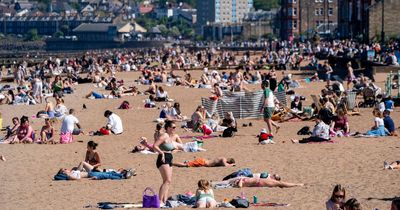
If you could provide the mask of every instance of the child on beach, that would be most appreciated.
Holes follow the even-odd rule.
[[[217,203],[214,198],[214,194],[212,189],[211,189],[209,181],[203,179],[198,181],[198,188],[196,192],[196,207],[199,208],[215,208],[217,204]]]
[[[385,130],[384,122],[383,117],[383,115],[381,111],[377,108],[375,108],[372,113],[375,118],[374,119],[374,125],[366,134],[369,136],[386,136],[387,134]]]
[[[52,125],[52,121],[51,123],[50,119],[45,119],[45,125],[42,127],[41,132],[41,142],[44,143],[54,143],[54,127]]]

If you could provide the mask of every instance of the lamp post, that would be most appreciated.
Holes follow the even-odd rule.
[[[382,15],[381,22],[382,26],[381,31],[381,41],[382,45],[383,45],[385,41],[385,37],[384,24],[384,17],[385,7],[384,9],[385,5],[385,0],[382,0]]]

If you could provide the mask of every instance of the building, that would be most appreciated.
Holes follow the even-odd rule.
[[[197,23],[196,32],[201,35],[203,31],[202,28],[207,25],[215,23],[225,25],[241,23],[246,13],[250,12],[253,7],[253,0],[197,0]]]
[[[246,14],[242,24],[243,26],[243,36],[244,40],[255,39],[253,40],[258,40],[262,38],[278,36],[279,34],[279,9],[268,11],[261,11],[251,12]]]
[[[334,35],[337,29],[338,11],[338,0],[281,0],[281,38],[290,40],[294,38],[310,38],[316,33],[327,36]]]
[[[129,34],[134,30],[134,26],[133,26],[129,23],[123,24],[101,23],[84,23],[73,29],[73,32],[77,37],[79,41],[119,41],[124,39],[124,34]]]
[[[340,38],[354,38],[365,39],[367,38],[368,30],[369,8],[374,2],[374,0],[339,0],[338,23],[338,34]]]
[[[82,17],[78,16],[74,17],[70,16],[69,17],[61,16],[24,16],[20,17],[14,16],[8,17],[4,16],[0,18],[0,33],[7,34],[23,34],[27,33],[31,29],[37,29],[39,35],[52,35],[58,31],[62,31],[62,26],[67,25],[70,31],[83,23],[112,23],[113,18],[109,17],[100,18],[98,17]]]
[[[400,34],[400,23],[398,20],[397,13],[400,8],[400,0],[384,0],[384,17],[382,21],[382,1],[370,0],[340,0],[339,23],[339,32],[341,38],[355,38],[367,42],[373,39],[377,40],[381,40],[382,35],[382,24],[384,25],[383,30],[385,33],[385,37],[398,37]]]
[[[376,3],[369,7],[369,21],[368,36],[369,40],[373,39],[380,40],[381,36],[382,28],[382,24],[383,22],[383,30],[386,38],[400,38],[400,22],[397,15],[400,10],[400,0],[384,0],[384,17],[382,21],[382,1]]]

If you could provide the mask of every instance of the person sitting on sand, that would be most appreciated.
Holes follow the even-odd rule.
[[[12,125],[11,129],[9,125],[6,129],[7,131],[7,133],[4,139],[6,139],[6,140],[13,137],[14,136],[15,136],[18,129],[20,125],[20,121],[18,117],[13,117],[12,119],[13,127]]]
[[[152,95],[156,94],[157,87],[153,81],[154,80],[149,80],[150,85],[148,89],[145,91],[144,90],[144,94],[149,95],[149,94]]]
[[[90,171],[95,170],[100,172],[99,167],[102,165],[100,157],[96,149],[98,145],[98,143],[96,143],[93,141],[89,141],[87,144],[87,149],[84,162],[88,163],[90,167]]]
[[[389,135],[393,136],[397,136],[397,135],[394,122],[392,118],[390,116],[390,112],[389,110],[385,110],[383,113],[384,118],[383,119],[385,128],[386,128],[389,134]]]
[[[375,108],[372,113],[375,118],[374,119],[374,126],[370,129],[372,130],[367,131],[366,135],[371,136],[387,136],[387,131],[386,133],[384,124],[383,115],[381,111],[377,108]]]
[[[347,201],[346,202],[344,205],[344,210],[361,210],[363,209],[361,205],[357,200],[358,199],[352,198]]]
[[[215,208],[217,204],[217,203],[214,198],[214,194],[212,189],[211,189],[209,181],[203,179],[198,181],[198,188],[196,192],[196,207],[199,208]]]
[[[65,118],[63,117],[67,114],[68,110],[66,106],[64,104],[64,99],[60,98],[57,98],[56,101],[56,105],[54,109],[54,115],[55,117],[60,119]]]
[[[400,160],[396,161],[390,164],[388,162],[384,161],[384,169],[394,170],[395,169],[400,169]]]
[[[32,143],[34,142],[33,135],[34,131],[32,127],[30,126],[28,117],[27,116],[23,116],[20,120],[21,124],[20,125],[16,131],[16,135],[11,139],[10,140],[5,142],[6,143],[12,143],[10,144],[17,143]]]
[[[51,123],[50,119],[45,119],[45,125],[42,127],[41,132],[41,142],[44,143],[54,143],[54,127],[52,125],[52,121]]]
[[[232,158],[219,157],[212,160],[210,159],[201,158],[197,158],[191,161],[186,161],[182,163],[178,162],[174,162],[173,165],[173,166],[182,167],[226,167],[235,166],[235,160]]]
[[[224,181],[216,182],[212,182],[213,187],[214,186],[222,184],[228,184],[234,187],[242,188],[243,187],[274,187],[287,188],[300,186],[304,186],[304,184],[300,183],[292,183],[281,181],[279,175],[278,177],[272,176],[268,176],[267,178],[255,177],[238,177],[234,178]]]
[[[343,187],[339,184],[334,187],[331,197],[326,203],[326,210],[339,210],[343,209],[344,203],[346,196],[346,191],[344,187]]]
[[[104,117],[105,117],[108,119],[107,124],[105,127],[109,130],[114,134],[117,135],[122,134],[123,130],[123,127],[121,119],[119,116],[109,110],[106,110],[104,113]]]
[[[343,109],[337,109],[337,116],[334,116],[331,123],[330,127],[332,136],[348,136],[350,131],[349,124],[347,117],[347,115],[344,111]]]
[[[168,101],[169,96],[168,95],[167,91],[166,91],[160,86],[159,86],[156,92],[156,94],[155,101],[159,102]]]
[[[207,112],[203,105],[199,105],[196,110],[192,115],[191,118],[191,122],[193,130],[194,131],[199,131],[199,129],[204,122],[206,122],[207,114]]]
[[[316,119],[316,124],[314,128],[311,136],[303,139],[301,140],[292,139],[290,140],[294,143],[300,143],[319,142],[330,141],[329,130],[329,126],[322,121],[318,115]]]

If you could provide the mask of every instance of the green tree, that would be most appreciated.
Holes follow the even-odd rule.
[[[60,30],[63,34],[64,36],[64,34],[67,35],[69,34],[70,30],[70,29],[68,25],[65,24],[61,26],[60,29]]]
[[[26,40],[31,41],[35,41],[39,39],[39,37],[38,32],[36,28],[32,28],[34,29],[30,29],[26,34]]]
[[[169,30],[169,35],[173,36],[174,37],[180,36],[181,34],[178,28],[178,27],[175,26],[173,27]]]
[[[54,33],[53,36],[53,37],[57,38],[61,38],[59,37],[64,36],[64,33],[62,31],[58,31]]]

